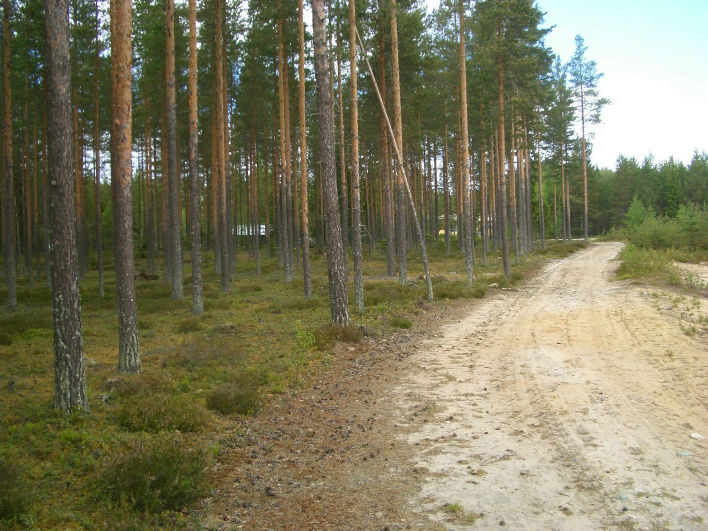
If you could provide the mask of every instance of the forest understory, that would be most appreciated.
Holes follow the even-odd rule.
[[[413,329],[355,345],[339,344],[333,365],[312,388],[273,403],[232,437],[243,442],[221,455],[216,469],[220,491],[209,501],[207,522],[211,529],[486,529],[500,526],[522,530],[625,529],[705,529],[707,459],[708,356],[704,328],[691,330],[689,322],[703,323],[708,310],[704,297],[689,297],[676,290],[614,278],[621,243],[598,243],[563,260],[553,261],[517,289],[493,290],[483,301],[459,301],[422,310]]]

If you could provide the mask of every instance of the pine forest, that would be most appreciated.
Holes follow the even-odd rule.
[[[603,91],[603,69],[581,35],[575,37],[572,56],[562,57],[546,44],[554,29],[536,0],[444,0],[432,7],[417,0],[109,0],[2,0],[2,277],[0,291],[0,522],[9,529],[479,529],[508,524],[517,529],[625,529],[628,508],[645,529],[702,521],[706,508],[697,483],[708,475],[701,443],[708,432],[705,336],[708,331],[708,155],[696,149],[690,163],[619,155],[613,168],[601,168],[592,160],[596,129],[613,103]],[[692,426],[674,452],[695,478],[676,473],[665,480],[662,516],[644,508],[658,492],[647,479],[643,504],[586,501],[635,498],[627,484],[642,477],[592,479],[598,459],[616,471],[640,455],[581,447],[595,429],[620,434],[617,414],[599,410],[599,396],[620,395],[631,371],[643,374],[641,382],[659,381],[658,357],[677,385],[696,379],[689,390],[664,393],[679,406],[660,404]],[[563,386],[575,375],[594,390],[616,375],[616,387],[577,399],[546,381],[546,370]],[[539,426],[565,470],[525,455]],[[654,447],[644,449],[639,426],[625,443],[668,469],[685,470]],[[626,356],[606,370],[589,352],[637,352],[633,370]],[[638,425],[667,426],[638,401]],[[644,348],[640,322],[664,341]],[[662,394],[638,383],[624,398]],[[514,502],[490,496],[526,484]],[[430,484],[457,466],[466,478]],[[570,499],[554,498],[567,481]],[[549,501],[532,501],[547,486]],[[424,456],[449,456],[449,466]]]

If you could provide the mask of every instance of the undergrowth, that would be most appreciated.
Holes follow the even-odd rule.
[[[365,312],[354,314],[349,326],[330,326],[325,255],[313,254],[313,298],[305,299],[301,278],[285,285],[276,258],[261,258],[261,276],[256,276],[253,261],[239,255],[236,277],[229,294],[220,292],[219,279],[211,267],[204,267],[204,315],[197,317],[191,314],[191,298],[171,301],[170,285],[162,280],[136,282],[136,291],[143,374],[137,375],[117,374],[118,333],[112,260],[106,255],[105,299],[99,296],[97,271],[90,269],[80,286],[90,412],[61,415],[52,408],[54,383],[51,294],[41,277],[31,289],[26,276],[18,278],[18,309],[11,313],[5,308],[6,292],[0,288],[0,355],[2,359],[2,459],[0,463],[0,506],[3,529],[19,529],[33,525],[40,529],[183,529],[193,525],[188,516],[209,488],[204,475],[210,465],[208,447],[220,444],[225,430],[248,432],[245,416],[257,414],[273,395],[300,391],[319,379],[335,355],[335,343],[344,342],[355,355],[367,335],[380,335],[415,326],[415,314],[428,305],[420,255],[409,253],[409,283],[403,287],[395,278],[387,278],[385,249],[381,247],[365,259]],[[493,282],[508,287],[539,260],[530,254],[508,280],[500,274],[501,261],[490,251],[489,265],[476,267],[475,287],[467,287],[462,257],[457,252],[446,256],[444,245],[431,245],[430,253],[436,301],[483,297]],[[550,244],[548,254],[555,256],[563,247]],[[146,270],[145,258],[137,259],[136,270]],[[213,254],[205,254],[204,264],[213,264]],[[188,261],[184,278],[190,278]],[[247,438],[237,444],[253,444]]]

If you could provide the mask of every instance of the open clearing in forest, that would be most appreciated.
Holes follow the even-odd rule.
[[[702,301],[676,297],[655,288],[613,280],[621,243],[601,243],[546,266],[518,290],[493,290],[485,299],[425,310],[413,332],[404,331],[382,341],[342,347],[329,375],[312,389],[270,405],[222,458],[217,469],[220,485],[210,510],[213,525],[226,529],[484,529],[500,526],[522,530],[635,529],[705,529],[708,524],[708,444],[700,437],[708,437],[708,354],[702,328],[687,330],[684,325],[688,309],[702,322]]]

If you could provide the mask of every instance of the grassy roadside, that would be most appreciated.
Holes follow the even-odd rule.
[[[285,286],[276,258],[262,260],[262,274],[257,276],[246,254],[240,255],[237,276],[230,294],[221,294],[210,256],[205,263],[205,315],[192,317],[188,269],[185,300],[171,302],[169,285],[161,281],[136,282],[143,374],[133,377],[117,376],[117,327],[110,271],[104,300],[98,297],[96,273],[92,271],[81,284],[84,344],[91,411],[62,417],[53,410],[53,362],[50,293],[43,285],[30,289],[23,279],[18,284],[18,311],[0,311],[1,388],[2,392],[0,499],[5,528],[119,529],[190,528],[199,527],[198,501],[209,495],[208,470],[226,442],[220,439],[225,430],[248,424],[246,419],[273,396],[299,390],[326,371],[337,341],[359,341],[364,333],[384,337],[394,329],[415,326],[416,315],[427,305],[419,253],[409,253],[409,286],[400,286],[395,279],[384,278],[385,258],[376,252],[364,262],[366,311],[352,316],[352,327],[329,327],[325,255],[313,253],[313,299],[303,298],[301,280]],[[457,253],[446,256],[442,245],[430,245],[436,304],[444,304],[446,299],[483,297],[488,290],[509,286],[502,274],[499,253],[490,253],[487,267],[476,266],[477,286],[466,287],[463,258]],[[513,268],[512,283],[537,268],[544,259],[568,255],[583,244],[551,244],[545,253],[529,255]]]

